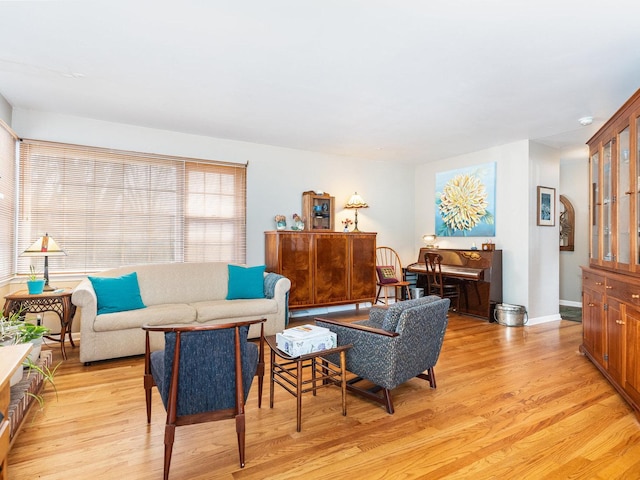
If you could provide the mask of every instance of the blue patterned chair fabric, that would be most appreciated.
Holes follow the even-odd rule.
[[[372,309],[368,320],[349,323],[342,323],[332,320],[317,318],[315,324],[328,328],[336,333],[339,345],[354,344],[346,355],[346,369],[356,375],[356,379],[350,381],[350,390],[380,402],[387,407],[388,413],[393,413],[390,391],[399,385],[416,376],[429,380],[432,387],[436,387],[433,369],[438,360],[448,322],[447,314],[450,303],[450,299],[441,299],[435,295],[392,304],[388,309]],[[359,379],[365,379],[374,384],[376,391],[382,389],[382,400],[374,398],[369,388],[368,395],[355,386]]]
[[[264,332],[262,327],[258,346],[247,339],[250,324],[265,322],[265,319],[218,325],[186,326],[144,326],[146,337],[144,385],[145,389],[148,424],[151,419],[151,388],[156,385],[167,412],[165,431],[165,479],[168,478],[175,427],[188,424],[235,418],[241,466],[244,467],[244,406],[254,377],[257,373],[259,377],[258,403],[260,408],[264,373]],[[150,331],[162,331],[165,336],[165,349],[151,352],[149,338]],[[241,369],[235,369],[238,362]]]
[[[181,336],[181,342],[177,407],[177,415],[181,416],[216,410],[235,408],[235,394],[234,329],[219,329],[218,330],[185,332]],[[151,352],[151,372],[166,410],[173,367],[176,337],[176,332],[165,332],[165,350]],[[241,341],[242,379],[245,402],[257,368],[258,358],[258,346],[246,341],[248,326],[240,329]]]

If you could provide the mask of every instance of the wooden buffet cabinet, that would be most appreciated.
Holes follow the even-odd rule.
[[[596,366],[640,417],[640,131],[640,89],[616,113],[588,142],[590,150],[590,245],[589,266],[582,268],[583,338],[581,350]]]
[[[290,279],[292,283],[289,301],[289,308],[294,309],[366,302],[373,302],[376,294],[376,233],[301,232],[289,231],[265,232],[265,260],[267,271],[278,273]]]

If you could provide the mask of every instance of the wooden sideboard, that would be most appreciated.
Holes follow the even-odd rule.
[[[265,232],[265,262],[268,271],[284,275],[292,281],[289,302],[289,307],[293,309],[367,302],[373,302],[376,294],[376,233],[300,232],[288,231]]]
[[[9,420],[10,386],[10,381],[13,374],[17,368],[21,368],[22,363],[29,353],[32,347],[30,343],[17,345],[0,347],[0,480],[4,480],[8,479],[7,466],[7,459],[10,443],[10,424]]]
[[[583,310],[583,343],[579,349],[590,359],[621,395],[633,408],[639,419],[640,416],[640,279],[617,273],[582,266]]]

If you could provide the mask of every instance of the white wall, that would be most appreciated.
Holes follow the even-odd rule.
[[[560,158],[558,150],[530,141],[530,173],[529,190],[530,194],[529,215],[530,219],[529,224],[529,297],[528,301],[530,318],[555,320],[559,318],[559,231],[558,212],[559,168]],[[555,226],[537,226],[537,186],[543,186],[555,189]]]
[[[292,213],[301,213],[302,193],[308,190],[322,190],[336,197],[336,230],[341,230],[340,221],[347,217],[353,218],[353,212],[342,208],[350,196],[356,190],[368,203],[370,208],[358,210],[359,226],[361,231],[378,232],[377,245],[390,245],[400,252],[405,262],[416,255],[413,224],[414,192],[414,165],[367,161],[345,157],[159,130],[59,114],[20,109],[13,111],[13,128],[21,138],[28,138],[153,153],[244,163],[249,162],[247,182],[247,264],[260,264],[264,262],[264,231],[275,229],[274,216],[278,214],[286,215],[290,225]]]
[[[4,121],[10,127],[12,123],[12,108],[5,98],[0,94],[0,119]]]
[[[575,212],[575,247],[574,251],[560,251],[560,304],[572,306],[581,306],[581,273],[580,266],[588,265],[589,261],[589,176],[588,147],[584,146],[584,158],[560,162],[560,194],[564,195],[573,205]]]
[[[20,109],[13,110],[12,127],[21,137],[137,151],[234,162],[248,162],[247,264],[264,263],[264,231],[273,229],[275,214],[290,216],[301,211],[301,194],[307,190],[322,190],[336,196],[336,230],[340,229],[339,221],[354,214],[342,207],[352,193],[357,190],[371,207],[359,211],[359,229],[378,232],[378,245],[390,245],[399,252],[404,264],[414,262],[424,234],[435,230],[435,172],[496,161],[496,235],[493,239],[499,249],[503,249],[503,302],[525,305],[532,320],[558,318],[558,227],[535,227],[536,184],[559,188],[559,168],[554,150],[525,140],[419,166],[365,160],[139,127],[72,116]],[[486,238],[456,238],[438,238],[441,248],[469,248],[474,240],[479,246]]]
[[[545,181],[543,185],[557,188],[559,169],[552,164],[558,156],[556,151],[526,140],[512,143],[427,164],[421,165],[416,169],[415,251],[421,246],[421,235],[435,232],[435,174],[439,172],[496,161],[496,236],[492,239],[503,254],[503,302],[526,306],[532,323],[539,319],[546,320],[558,318],[558,243],[556,238],[555,253],[545,254],[558,227],[536,227],[536,182],[541,179]],[[440,237],[437,242],[440,248],[470,248],[473,242],[479,247],[487,238],[473,237]]]

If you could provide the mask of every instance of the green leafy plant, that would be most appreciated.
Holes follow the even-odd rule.
[[[58,399],[58,394],[54,379],[56,371],[63,362],[59,362],[52,370],[46,365],[41,366],[36,364],[28,357],[22,364],[28,369],[28,376],[33,373],[41,375],[43,378],[43,385],[50,384],[55,392],[56,400]],[[38,403],[41,410],[44,406],[44,398],[42,393],[35,393],[27,392],[26,394],[34,398]]]
[[[28,276],[28,280],[30,281],[34,281],[38,280],[37,273],[37,272],[34,266],[32,265],[30,265],[30,272]]]
[[[0,342],[5,342],[9,340],[15,339],[18,334],[21,322],[22,317],[20,312],[15,312],[9,316],[5,317],[3,312],[0,312]],[[18,343],[14,341],[13,343]]]
[[[24,321],[24,317],[21,311],[13,313],[7,317],[0,311],[0,342],[7,342],[11,340],[10,344],[17,344],[30,342],[41,338],[51,331],[48,327],[37,325]]]

